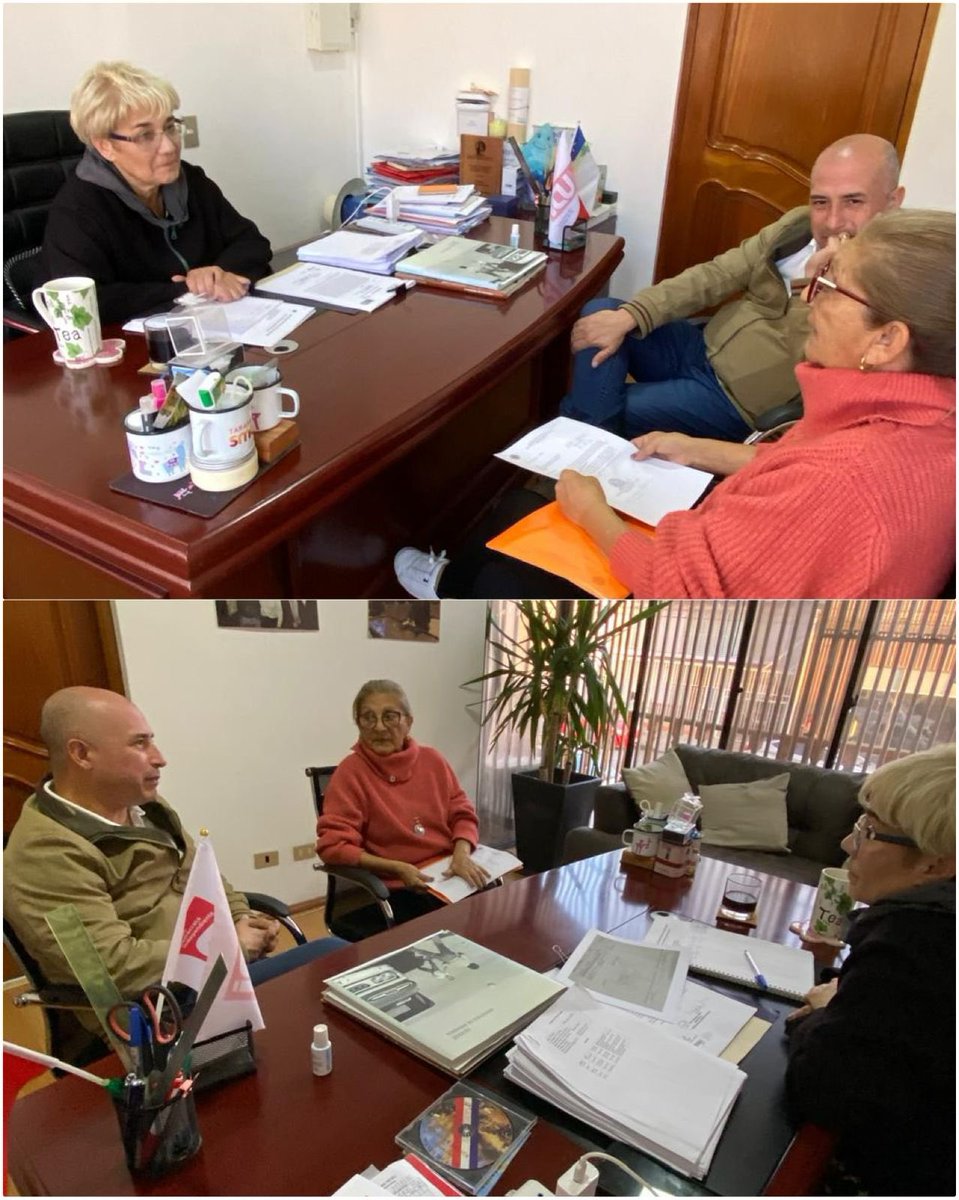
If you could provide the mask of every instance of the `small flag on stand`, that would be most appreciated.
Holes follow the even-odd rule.
[[[580,202],[571,164],[571,138],[568,130],[562,130],[557,144],[550,201],[550,209],[548,239],[549,246],[554,249],[562,249],[564,230],[578,219]]]
[[[571,153],[572,169],[580,204],[580,217],[588,218],[595,209],[599,193],[600,171],[593,157],[588,143],[578,124],[572,143]]]
[[[242,1028],[249,1020],[254,1031],[265,1028],[210,841],[202,834],[196,845],[195,856],[172,938],[163,976],[164,985],[174,981],[185,984],[199,993],[218,955],[222,955],[228,971],[227,977],[198,1034],[198,1041]]]

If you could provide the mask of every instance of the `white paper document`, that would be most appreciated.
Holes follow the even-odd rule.
[[[661,950],[592,929],[583,938],[560,970],[559,980],[587,989],[596,999],[637,1014],[644,1014],[669,1023],[677,1018],[688,967],[688,955],[683,951],[672,949]]]
[[[687,979],[679,1003],[678,1013],[673,1022],[639,1013],[640,1017],[666,1034],[678,1038],[714,1056],[721,1055],[740,1031],[755,1014],[755,1008],[725,996],[718,992]]]
[[[301,262],[263,280],[256,285],[258,290],[355,311],[371,312],[389,301],[397,291],[409,286],[410,282],[389,277],[315,263]]]
[[[297,256],[300,261],[312,262],[352,269],[366,270],[379,274],[392,274],[396,262],[409,250],[419,243],[422,237],[422,231],[412,226],[409,233],[383,236],[341,229],[297,249]]]
[[[738,1068],[662,1032],[631,1013],[598,1002],[582,989],[572,988],[516,1037],[505,1076],[614,1138],[650,1154],[678,1170],[700,1180],[706,1174],[723,1128],[746,1077]]]
[[[224,329],[231,340],[252,346],[267,348],[286,337],[315,311],[312,306],[292,304],[279,300],[248,296],[232,302],[210,302],[180,306],[171,310],[171,315],[189,317],[197,321],[199,330],[212,337],[221,337]],[[123,325],[124,331],[143,333],[143,318],[136,318]]]
[[[447,856],[442,859],[424,865],[423,872],[433,878],[427,890],[450,902],[456,902],[479,890],[457,875],[444,880],[443,873],[451,866],[452,856]],[[484,868],[488,873],[491,881],[501,877],[510,871],[521,868],[523,864],[518,858],[506,851],[499,850],[480,844],[475,849],[471,857],[474,863]]]
[[[709,473],[654,458],[638,462],[632,458],[634,447],[628,440],[588,424],[565,417],[558,417],[524,436],[496,456],[521,468],[555,479],[567,468],[597,477],[610,506],[653,527],[669,512],[691,508],[713,478]]]

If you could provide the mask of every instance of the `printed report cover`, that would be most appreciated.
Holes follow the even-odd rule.
[[[454,1075],[462,1075],[500,1047],[562,993],[565,986],[451,931],[441,931],[327,980],[323,999],[375,1028],[394,1041]]]
[[[426,280],[433,279],[475,288],[485,289],[502,294],[508,294],[519,287],[546,262],[547,255],[540,251],[522,249],[450,236],[398,263],[396,274],[400,276],[408,275]]]

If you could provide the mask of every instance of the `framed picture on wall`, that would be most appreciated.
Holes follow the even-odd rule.
[[[222,628],[293,631],[318,631],[318,603],[314,600],[219,600],[215,602],[217,625]]]
[[[369,601],[368,610],[368,633],[370,638],[437,643],[439,641],[440,619],[440,602],[425,600]]]

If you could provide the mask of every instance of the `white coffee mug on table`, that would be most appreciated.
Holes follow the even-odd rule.
[[[273,428],[284,418],[292,418],[298,415],[300,404],[299,395],[295,390],[280,386],[278,382],[253,388],[252,417],[254,429],[259,433]],[[290,397],[292,401],[292,408],[284,408],[283,397]]]
[[[138,409],[127,414],[124,422],[132,472],[137,479],[150,483],[161,483],[181,479],[189,473],[190,426],[185,419],[176,427],[157,430],[143,428],[144,414]]]
[[[241,388],[238,383],[227,384],[216,409],[199,408],[189,400],[193,459],[198,466],[225,467],[242,462],[254,451],[252,414],[252,390],[246,380]]]
[[[95,283],[90,277],[64,277],[48,281],[32,292],[33,303],[42,318],[54,332],[60,356],[65,366],[72,369],[80,369],[94,365],[102,342]]]
[[[849,893],[849,874],[847,870],[839,868],[826,868],[821,871],[820,879],[809,923],[808,933],[817,937],[841,943],[845,938],[849,914],[855,904]]]

